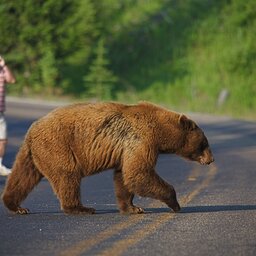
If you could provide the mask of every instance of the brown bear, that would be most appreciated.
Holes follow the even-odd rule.
[[[43,177],[47,178],[61,203],[61,207],[65,213],[94,213],[96,209],[84,207],[81,202],[80,195],[80,184],[83,177],[95,174],[107,169],[114,169],[114,182],[117,201],[121,213],[143,213],[143,209],[133,205],[134,194],[159,200],[165,203],[176,212],[180,210],[180,206],[177,200],[174,188],[158,176],[154,169],[159,153],[172,153],[203,164],[209,164],[214,160],[206,137],[203,132],[194,122],[183,115],[146,102],[135,105],[126,105],[112,102],[107,103],[85,104],[81,103],[62,107],[56,109],[32,124],[16,157],[12,171],[7,181],[2,198],[5,205],[8,209],[16,213],[25,214],[29,212],[27,208],[22,208],[20,204]]]

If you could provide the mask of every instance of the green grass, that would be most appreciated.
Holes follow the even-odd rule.
[[[172,33],[167,34],[171,24],[160,24],[144,36],[148,36],[143,45],[143,57],[136,56],[137,60],[129,60],[131,67],[122,74],[128,82],[135,87],[128,92],[120,91],[118,99],[122,100],[127,98],[132,100],[141,99],[151,100],[160,103],[185,111],[195,111],[213,113],[227,114],[237,117],[245,117],[256,118],[256,74],[255,70],[256,62],[256,6],[255,1],[240,1],[223,1],[223,5],[208,6],[207,15],[203,15],[205,6],[202,1],[198,1],[198,9],[189,9],[187,4],[187,16],[182,12],[186,11],[181,7],[177,8],[178,14],[183,13],[179,19],[179,15],[173,17],[174,26]],[[218,97],[223,89],[228,90],[228,97],[222,105],[218,106]],[[191,20],[191,15],[200,15],[195,21]],[[151,40],[150,45],[146,40]],[[132,96],[136,92],[136,97]]]

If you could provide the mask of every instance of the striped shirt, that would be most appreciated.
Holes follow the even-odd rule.
[[[6,80],[6,73],[3,68],[0,68],[0,112],[2,112],[2,114],[5,110],[5,85],[7,81]]]

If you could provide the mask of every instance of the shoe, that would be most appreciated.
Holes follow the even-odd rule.
[[[0,175],[4,176],[8,176],[11,172],[11,169],[8,168],[3,165],[1,165],[0,168]]]

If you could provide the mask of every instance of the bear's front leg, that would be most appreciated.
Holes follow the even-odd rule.
[[[144,210],[141,208],[133,205],[133,202],[134,194],[130,192],[129,191],[125,186],[123,180],[122,172],[119,170],[115,170],[114,175],[114,182],[115,190],[117,201],[119,207],[120,213],[127,214],[139,214],[144,213]]]
[[[157,199],[165,203],[175,212],[180,211],[180,206],[177,200],[176,193],[173,187],[158,176],[154,169],[153,166],[154,160],[151,166],[150,161],[146,162],[148,154],[144,155],[142,149],[138,155],[133,153],[133,157],[130,156],[126,159],[124,159],[123,170],[122,168],[124,186],[132,193],[145,197],[149,197],[155,199]]]
[[[160,200],[163,202],[175,212],[179,212],[181,209],[181,208],[177,200],[176,193],[174,189],[171,185],[168,185],[172,188],[170,188],[171,194],[172,195],[167,198],[159,199]]]

